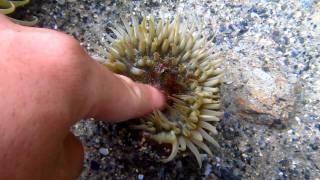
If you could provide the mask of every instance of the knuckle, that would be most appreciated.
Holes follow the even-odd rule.
[[[78,54],[83,50],[78,41],[75,40],[75,39],[68,35],[60,32],[57,32],[53,31],[53,33],[51,32],[47,34],[43,35],[46,37],[43,37],[46,43],[49,40],[47,39],[51,39],[51,41],[48,47],[53,49],[55,53],[58,53],[62,55],[69,56],[77,53]]]
[[[86,56],[85,52],[76,40],[69,36],[65,34],[57,32],[54,33],[50,32],[47,34],[45,33],[42,38],[46,39],[53,39],[50,44],[46,47],[45,54],[40,56],[44,56],[47,58],[40,60],[39,64],[46,69],[46,73],[49,77],[57,82],[64,82],[60,85],[69,88],[82,88],[78,86],[85,85],[88,80],[92,70],[91,69],[90,62]]]
[[[43,36],[50,36],[48,37],[42,37],[45,39],[53,39],[50,44],[47,47],[46,53],[49,53],[46,55],[47,59],[43,62],[54,69],[54,71],[58,71],[61,73],[73,72],[85,70],[87,68],[86,63],[88,63],[85,52],[77,41],[68,35],[59,32],[52,33],[47,34]]]

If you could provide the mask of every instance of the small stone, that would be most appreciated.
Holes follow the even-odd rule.
[[[227,119],[231,116],[231,114],[227,112],[224,112],[224,118]]]
[[[143,174],[139,174],[138,176],[138,180],[143,180],[144,179],[144,175]]]
[[[219,28],[220,33],[221,32],[223,32],[227,29],[226,28],[224,24],[221,24]]]
[[[57,0],[58,4],[63,5],[64,5],[66,1],[64,0]]]
[[[295,119],[300,125],[301,119],[300,118],[296,116]]]
[[[99,151],[100,154],[104,155],[108,155],[109,154],[109,150],[106,148],[100,148]]]
[[[97,162],[93,160],[93,161],[90,162],[90,168],[93,170],[99,170],[100,166],[101,165]]]
[[[315,143],[313,143],[309,145],[314,151],[315,149],[315,151],[319,149],[318,145]]]
[[[204,174],[207,178],[211,173],[212,171],[212,165],[210,164],[208,164],[205,166],[205,170]]]
[[[283,172],[279,172],[279,176],[283,176]]]

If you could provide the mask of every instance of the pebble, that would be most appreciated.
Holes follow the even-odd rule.
[[[100,164],[96,161],[92,160],[90,163],[90,167],[91,169],[97,171],[95,170],[99,170],[100,166]]]
[[[64,5],[66,2],[66,0],[56,0],[60,5]]]
[[[316,151],[317,149],[318,151],[319,147],[317,143],[313,143],[309,145],[312,149]]]
[[[144,175],[143,174],[139,174],[138,176],[138,180],[143,180],[144,179]]]
[[[204,174],[207,178],[211,173],[212,171],[212,165],[210,164],[208,164],[205,166],[205,170]]]
[[[100,148],[99,151],[100,154],[104,155],[108,155],[109,154],[109,150],[106,148]]]

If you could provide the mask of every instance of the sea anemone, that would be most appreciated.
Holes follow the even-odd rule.
[[[202,34],[200,30],[194,26],[190,27],[185,23],[180,22],[180,18],[177,17],[172,20],[163,20],[155,21],[152,17],[146,16],[139,22],[136,17],[132,17],[130,22],[122,18],[123,26],[116,24],[111,29],[113,34],[106,36],[110,43],[107,48],[107,59],[102,63],[112,71],[129,77],[136,81],[152,85],[162,90],[167,95],[167,104],[164,110],[160,111],[156,111],[146,116],[139,119],[137,123],[132,126],[134,129],[141,130],[149,135],[148,137],[158,143],[171,145],[171,154],[162,162],[167,162],[173,159],[179,151],[184,151],[188,148],[194,155],[201,168],[202,161],[199,150],[201,149],[212,157],[212,153],[206,142],[209,142],[217,148],[220,146],[210,134],[216,135],[217,131],[215,125],[223,114],[220,110],[220,97],[219,92],[222,79],[222,71],[219,67],[223,59],[219,53],[215,53],[208,38]]]
[[[14,0],[16,1],[8,0],[0,0],[0,14],[8,15],[14,13],[17,7],[23,6],[29,3],[31,1],[29,0]],[[33,17],[33,19],[29,21],[24,20],[20,20],[9,17],[11,20],[17,23],[22,25],[31,26],[35,25],[38,21],[39,20],[35,17]]]

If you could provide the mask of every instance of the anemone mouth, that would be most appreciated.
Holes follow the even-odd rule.
[[[189,81],[188,77],[184,77],[185,71],[184,73],[184,68],[177,65],[175,57],[167,57],[161,58],[160,54],[156,52],[155,52],[152,58],[146,60],[154,63],[151,67],[145,67],[145,72],[143,76],[130,76],[133,80],[148,84],[150,84],[159,89],[168,96],[172,95],[173,94],[182,94],[187,92],[188,91],[188,87],[185,82]]]
[[[122,19],[124,27],[116,24],[111,30],[115,33],[113,37],[109,35],[107,37],[109,41],[107,59],[103,64],[113,71],[127,76],[138,82],[150,84],[162,90],[168,97],[166,108],[161,111],[156,111],[140,119],[138,123],[132,126],[134,129],[141,130],[150,134],[150,138],[160,144],[172,144],[171,154],[162,161],[167,162],[173,159],[179,152],[188,149],[194,154],[200,166],[202,165],[199,149],[212,156],[212,152],[206,143],[219,147],[218,143],[215,140],[210,134],[218,134],[214,125],[222,114],[219,110],[220,108],[220,83],[222,79],[222,71],[219,67],[223,59],[220,55],[214,52],[206,37],[198,31],[181,23],[178,16],[173,21],[165,20],[160,20],[156,22],[150,17],[146,17],[140,22],[133,16],[130,23]]]

